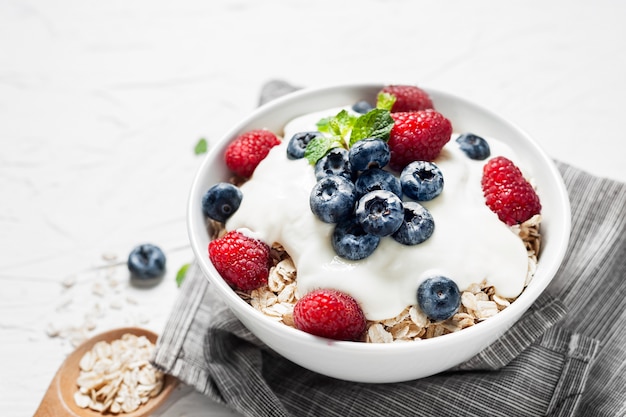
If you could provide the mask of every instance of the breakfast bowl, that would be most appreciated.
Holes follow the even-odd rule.
[[[556,273],[564,257],[570,233],[570,212],[568,195],[561,177],[554,163],[531,137],[521,129],[492,112],[469,101],[445,92],[424,88],[432,101],[434,108],[450,121],[455,132],[473,132],[485,137],[496,138],[514,150],[516,159],[524,169],[524,174],[530,177],[541,202],[541,247],[534,274],[521,293],[506,307],[493,316],[461,330],[422,340],[387,343],[369,343],[358,341],[335,340],[310,334],[269,317],[254,307],[227,283],[218,272],[207,253],[212,237],[202,205],[203,196],[213,184],[230,181],[234,175],[223,160],[227,147],[239,134],[255,129],[267,129],[282,138],[286,124],[303,115],[349,106],[363,100],[374,103],[385,84],[352,84],[303,89],[279,98],[260,107],[212,144],[193,181],[188,202],[188,233],[193,251],[210,286],[243,324],[268,347],[289,360],[307,369],[338,379],[371,383],[389,383],[423,378],[449,369],[469,359],[503,335],[529,308],[546,288]],[[497,252],[481,262],[488,263],[499,257]]]

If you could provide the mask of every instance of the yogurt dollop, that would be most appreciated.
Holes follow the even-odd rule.
[[[439,196],[429,202],[419,202],[432,213],[435,224],[434,234],[423,243],[413,246],[405,246],[388,237],[382,238],[378,247],[372,255],[363,260],[351,261],[338,256],[330,243],[334,227],[317,219],[309,207],[309,195],[316,182],[313,168],[306,159],[291,160],[286,157],[286,146],[292,135],[298,132],[316,130],[316,121],[337,113],[332,110],[297,117],[284,127],[284,141],[272,149],[268,155],[257,167],[251,179],[241,186],[243,199],[238,210],[226,223],[227,230],[239,230],[269,244],[280,243],[290,255],[297,269],[297,292],[301,296],[317,288],[333,288],[351,294],[360,304],[368,320],[379,320],[394,317],[407,306],[416,304],[416,290],[422,281],[434,275],[442,275],[454,280],[462,291],[471,284],[486,281],[488,285],[493,285],[497,294],[506,298],[516,298],[523,290],[528,272],[528,255],[523,241],[486,206],[481,186],[483,161],[470,160],[458,147],[454,135],[434,162],[441,169],[444,179],[444,190]],[[492,138],[487,138],[491,149],[491,157],[501,155],[515,161],[516,156],[510,147]]]

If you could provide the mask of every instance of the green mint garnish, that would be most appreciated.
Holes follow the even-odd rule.
[[[377,97],[376,109],[380,109],[387,110],[391,111],[391,109],[396,101],[396,97],[395,96],[388,93],[379,93]]]
[[[330,128],[330,133],[336,136],[343,138],[347,138],[358,117],[352,114],[345,110],[342,110],[334,117],[330,119],[328,123]]]
[[[389,135],[394,123],[389,111],[387,110],[376,108],[363,115],[357,119],[351,131],[349,145],[350,147],[358,141],[368,138],[374,137],[386,141],[389,139]]]
[[[337,136],[320,136],[310,141],[305,150],[304,157],[308,160],[311,165],[315,165],[315,163],[325,155],[329,151],[334,148],[339,147],[344,147],[344,144],[342,138]]]
[[[358,116],[343,109],[337,115],[319,120],[316,126],[324,135],[310,141],[305,151],[305,157],[312,166],[333,148],[340,147],[348,149],[358,141],[374,137],[387,141],[394,122],[389,110],[395,101],[395,97],[389,94],[381,93],[378,97],[377,107],[365,114]]]
[[[186,275],[186,273],[190,265],[191,264],[184,264],[178,271],[176,275],[176,281],[177,287],[181,288],[180,287]]]
[[[208,146],[208,144],[205,138],[201,138],[197,143],[195,146],[194,151],[195,155],[199,155],[207,152]]]
[[[339,147],[347,148],[347,139],[358,117],[345,110],[342,110],[334,116],[321,119],[316,125],[319,131],[326,135],[311,140],[307,146],[304,157],[313,165],[329,151],[334,148]]]
[[[332,118],[328,117],[327,118],[323,118],[321,119],[317,122],[316,126],[319,132],[324,133],[331,133],[330,130],[329,120]]]

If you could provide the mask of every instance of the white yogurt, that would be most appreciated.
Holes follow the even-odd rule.
[[[239,229],[269,244],[279,242],[291,256],[297,268],[297,283],[299,296],[317,288],[334,288],[350,294],[360,303],[367,318],[377,320],[394,317],[407,306],[416,303],[416,291],[422,281],[435,274],[443,275],[455,281],[462,291],[473,283],[485,282],[494,286],[497,294],[507,298],[517,297],[523,289],[528,271],[528,256],[523,242],[485,204],[481,186],[483,161],[472,161],[458,147],[454,135],[435,162],[444,174],[444,191],[432,201],[422,203],[432,214],[435,224],[434,234],[420,245],[406,246],[398,243],[390,237],[382,238],[378,247],[368,258],[358,261],[350,261],[337,256],[331,244],[331,236],[335,225],[323,223],[315,217],[309,208],[309,194],[316,181],[313,168],[306,159],[291,160],[286,157],[286,147],[289,139],[296,132],[316,130],[315,123],[322,118],[336,114],[333,109],[296,118],[285,126],[283,142],[272,149],[266,159],[260,163],[251,179],[241,186],[243,199],[238,210],[226,223],[227,230]],[[515,161],[515,154],[508,146],[492,138],[487,138],[491,149],[491,157],[501,155]]]

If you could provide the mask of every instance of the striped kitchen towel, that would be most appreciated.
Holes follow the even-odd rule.
[[[244,416],[537,416],[626,416],[626,261],[626,184],[597,177],[566,164],[557,163],[569,191],[572,208],[572,234],[566,257],[552,284],[520,321],[497,341],[469,361],[452,370],[423,379],[391,384],[363,384],[337,380],[304,369],[269,350],[250,333],[215,295],[199,267],[194,263],[189,270],[176,304],[158,342],[154,364],[218,402],[225,404]],[[293,90],[289,84],[278,81],[267,84],[261,93],[261,102]]]

